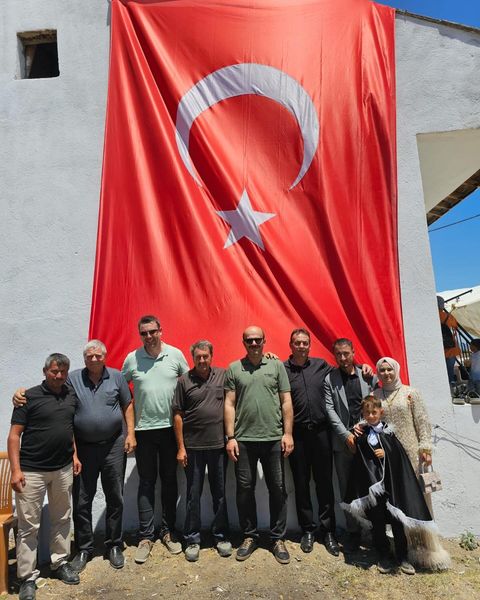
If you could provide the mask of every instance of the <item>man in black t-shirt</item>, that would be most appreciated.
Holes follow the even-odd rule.
[[[233,548],[228,540],[228,520],[225,491],[225,484],[227,465],[227,457],[225,450],[223,418],[224,400],[224,382],[225,370],[211,366],[213,348],[210,342],[203,340],[192,345],[191,351],[195,367],[179,378],[173,401],[174,421],[174,429],[178,448],[177,461],[185,470],[187,481],[187,500],[184,536],[187,546],[185,552],[186,559],[190,561],[198,561],[200,546],[201,511],[200,503],[206,467],[208,467],[208,475],[213,504],[214,517],[211,528],[220,556],[230,556]]]
[[[80,473],[81,465],[75,455],[73,435],[73,422],[77,401],[75,394],[65,385],[70,362],[64,354],[55,353],[47,357],[43,371],[46,379],[40,385],[26,390],[26,404],[13,410],[10,432],[8,438],[8,451],[12,474],[11,481],[15,495],[18,518],[17,557],[17,573],[21,583],[19,594],[20,600],[32,600],[35,596],[35,580],[39,574],[36,565],[37,540],[44,495],[48,492],[50,524],[50,547],[52,575],[68,584],[79,584],[79,577],[66,561],[70,551],[70,532],[71,494],[73,475]]]

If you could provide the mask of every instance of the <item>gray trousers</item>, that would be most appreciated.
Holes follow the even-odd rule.
[[[18,532],[16,548],[17,556],[17,575],[20,580],[37,578],[39,574],[37,568],[37,546],[41,515],[45,493],[48,495],[50,524],[50,542],[51,568],[56,569],[67,560],[70,552],[70,530],[71,496],[73,477],[72,462],[61,469],[55,471],[43,472],[24,471],[25,485],[21,493],[16,492],[15,497],[18,520]]]

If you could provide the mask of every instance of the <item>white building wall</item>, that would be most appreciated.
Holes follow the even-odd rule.
[[[451,402],[444,363],[426,221],[416,135],[424,133],[480,128],[480,34],[404,16],[396,16],[397,115],[399,217],[399,244],[403,313],[411,383],[423,392],[433,425],[440,425],[434,432],[434,464],[443,477],[444,491],[434,495],[434,512],[444,535],[454,535],[468,528],[480,535],[480,515],[476,506],[480,488],[478,476],[480,406],[454,406]],[[452,254],[459,251],[452,247]]]
[[[108,67],[109,7],[107,0],[91,0],[82,3],[59,0],[3,0],[0,36],[0,163],[1,240],[0,335],[2,354],[0,364],[0,448],[5,448],[11,410],[9,399],[16,386],[38,384],[43,360],[51,351],[62,351],[71,357],[73,369],[82,366],[81,347],[85,343],[88,328],[95,249]],[[474,504],[480,491],[475,474],[477,462],[462,444],[478,439],[479,407],[453,407],[450,402],[442,352],[416,142],[416,133],[480,127],[479,81],[480,63],[480,34],[397,15],[397,63],[400,262],[405,325],[411,382],[424,393],[433,422],[446,430],[437,428],[435,462],[444,479],[445,489],[435,500],[435,512],[443,533],[453,535],[468,528],[480,535],[480,516]],[[60,76],[54,79],[17,80],[18,58],[16,32],[40,29],[57,29]],[[128,460],[125,521],[127,529],[134,529],[137,522],[135,500],[137,480],[132,457]],[[261,522],[267,525],[267,505],[262,482],[259,493]],[[236,522],[233,476],[230,472],[230,512]],[[296,527],[292,492],[288,526]],[[96,518],[103,514],[101,493],[96,504]],[[183,497],[178,524],[183,525]]]

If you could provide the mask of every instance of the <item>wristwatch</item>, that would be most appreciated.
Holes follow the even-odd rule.
[[[233,435],[231,436],[225,436],[226,442],[231,441],[229,440],[235,439],[235,436]]]

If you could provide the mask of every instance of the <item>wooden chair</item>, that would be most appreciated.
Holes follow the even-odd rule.
[[[0,594],[4,594],[8,593],[8,564],[9,534],[10,528],[16,526],[16,519],[13,515],[10,463],[6,452],[0,452]]]

